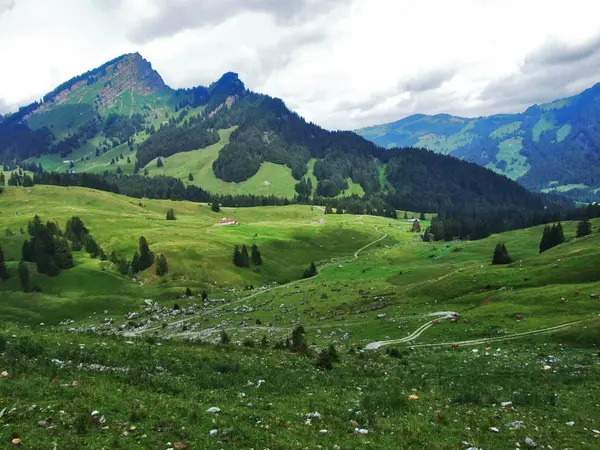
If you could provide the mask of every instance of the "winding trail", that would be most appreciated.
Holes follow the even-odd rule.
[[[205,316],[226,308],[242,303],[265,293],[294,286],[301,283],[318,278],[321,274],[320,270],[330,265],[332,262],[327,262],[319,267],[319,273],[313,277],[297,280],[281,285],[274,286],[266,289],[261,290],[252,294],[231,302],[226,303],[204,311],[198,315],[191,316],[187,318],[170,323],[172,324],[182,324],[194,320],[200,319]],[[353,255],[352,259],[353,261],[357,260],[361,252],[383,240],[388,237],[388,233],[382,232],[376,225],[375,229],[379,232],[384,234],[381,237],[358,249]],[[125,337],[135,337],[145,333],[160,330],[164,327],[161,326],[151,328],[141,329],[125,333],[124,334]],[[358,218],[364,217],[363,215]]]

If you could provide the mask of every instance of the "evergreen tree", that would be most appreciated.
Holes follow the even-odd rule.
[[[305,270],[304,275],[303,273],[303,278],[310,278],[316,276],[318,272],[316,266],[314,262],[311,262],[311,264],[309,268]]]
[[[308,346],[305,341],[305,335],[304,337],[305,331],[303,326],[299,325],[292,331],[290,351],[303,355],[309,355],[309,350]]]
[[[129,156],[127,158],[127,163],[130,164],[131,162],[131,160]]]
[[[579,238],[591,234],[591,224],[588,218],[585,218],[584,220],[578,223],[577,232],[576,236]]]
[[[220,334],[220,343],[224,345],[226,345],[230,343],[230,339],[226,331],[224,330],[222,330]]]
[[[4,253],[2,247],[0,247],[0,281],[3,281],[9,279],[9,274],[6,266],[5,261]]]
[[[503,243],[498,243],[495,248],[492,261],[492,265],[497,265],[510,264],[512,261],[506,248]]]
[[[550,228],[547,224],[544,228],[542,237],[540,243],[539,248],[539,252],[541,253],[551,248],[550,235]]]
[[[251,255],[252,263],[257,266],[262,265],[262,259],[260,251],[256,245],[254,244],[252,247],[252,253]]]
[[[120,175],[123,172],[121,167],[119,166],[118,165],[116,172],[116,173]]]
[[[185,296],[190,297],[192,296],[192,292],[190,288],[188,287],[186,287],[185,294]]]
[[[128,272],[130,267],[127,261],[123,256],[118,262],[118,268],[119,272],[123,275],[127,275]]]
[[[154,254],[149,248],[147,241],[143,235],[139,240],[139,251],[135,253],[134,257],[131,264],[132,268],[135,272],[139,272],[151,267],[154,262]]]
[[[4,173],[2,173],[4,172],[0,173],[0,186],[5,186],[6,184],[6,179]]]
[[[157,276],[163,276],[169,272],[169,268],[166,257],[165,258],[164,254],[160,254],[157,259],[156,272]]]
[[[411,232],[415,233],[419,233],[421,232],[421,228],[420,223],[418,220],[415,220],[413,223],[411,230]]]
[[[408,215],[406,211],[405,210],[403,218],[406,220],[408,220]]]
[[[214,212],[220,212],[220,206],[218,202],[214,201],[213,201],[211,205],[211,210]]]
[[[317,358],[315,362],[315,366],[319,369],[325,371],[329,371],[333,369],[333,360],[329,351],[329,349],[322,349],[319,353]]]
[[[18,272],[21,285],[24,292],[30,292],[30,277],[29,268],[27,264],[23,261],[21,261],[18,266]]]
[[[241,267],[241,253],[238,245],[234,246],[233,261],[234,265],[238,267]]]
[[[159,157],[157,160],[157,166],[158,168],[162,168],[164,164],[163,163],[162,159]]]
[[[559,221],[558,224],[554,225],[551,230],[551,242],[553,243],[553,247],[561,244],[565,242],[565,239],[562,225]]]
[[[336,210],[336,214],[340,215],[344,214],[344,212],[342,208],[340,207],[339,206]]]
[[[166,215],[166,220],[171,221],[172,221],[176,220],[176,216],[173,208],[172,208],[170,209],[169,209]]]
[[[426,218],[424,212],[421,212],[420,215],[419,220],[422,221],[426,220]]]
[[[326,205],[324,214],[333,214],[333,210],[331,206],[332,205]]]
[[[208,299],[208,295],[206,291],[203,291],[201,297],[203,301],[206,301]]]
[[[241,258],[241,267],[249,267],[250,263],[249,260],[250,262],[248,251],[245,245],[242,245]]]
[[[34,184],[33,180],[31,176],[27,174],[26,173],[23,177],[22,183],[23,187],[32,187]]]
[[[188,178],[188,179],[190,182],[194,181],[194,178],[192,173],[189,173]]]

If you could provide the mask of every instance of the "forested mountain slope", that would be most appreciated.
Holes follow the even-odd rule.
[[[382,147],[389,148],[410,146],[426,148],[439,153],[448,154],[482,165],[518,181],[528,188],[545,192],[559,192],[581,200],[598,201],[600,197],[600,83],[578,95],[546,104],[532,106],[520,114],[505,114],[469,119],[442,114],[433,116],[414,115],[393,123],[366,128],[357,131],[360,135]]]
[[[441,211],[465,207],[473,209],[513,208],[527,210],[542,208],[542,200],[507,178],[467,162],[421,150],[410,149],[386,151],[352,132],[330,132],[306,121],[286,107],[282,100],[249,91],[235,73],[227,73],[210,86],[181,90],[171,89],[138,53],[122,56],[63,84],[43,98],[42,102],[30,105],[0,121],[0,159],[7,170],[19,165],[29,170],[59,172],[152,176],[173,175],[187,185],[203,186],[204,181],[210,185],[215,179],[233,186],[248,186],[248,194],[268,195],[269,179],[264,180],[265,191],[256,192],[258,172],[268,164],[271,175],[282,183],[295,184],[299,201],[308,202],[312,197],[333,198],[359,191],[377,210],[397,208],[424,211]],[[185,154],[185,158],[169,157]]]

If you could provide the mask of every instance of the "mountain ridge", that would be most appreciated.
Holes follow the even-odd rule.
[[[208,176],[235,186],[242,185],[257,176],[264,164],[269,163],[272,178],[254,181],[247,186],[261,185],[260,195],[269,195],[269,187],[273,181],[294,185],[299,201],[307,202],[314,197],[333,199],[344,195],[351,185],[360,187],[367,210],[391,212],[394,208],[429,211],[447,210],[457,207],[539,209],[544,202],[515,183],[468,163],[422,151],[385,151],[351,131],[331,132],[306,121],[296,113],[288,109],[282,100],[249,91],[236,73],[228,72],[209,85],[175,90],[167,86],[148,61],[136,52],[121,56],[62,84],[45,96],[43,102],[30,105],[4,120],[0,128],[0,159],[8,168],[20,165],[37,171],[41,165],[45,171],[126,175],[148,175],[152,168],[152,176],[174,174],[185,184],[201,187]],[[186,171],[185,158],[174,159],[179,166],[171,167],[170,156],[183,153],[195,159],[194,173]],[[257,191],[249,186],[248,191],[236,192],[255,195]],[[227,142],[221,139],[224,130],[230,130]],[[203,157],[209,147],[212,157]],[[202,159],[212,167],[203,167]]]
[[[384,148],[403,147],[419,147],[471,161],[505,175],[531,189],[540,192],[555,192],[568,195],[576,200],[597,201],[600,197],[600,171],[596,168],[600,159],[600,82],[579,94],[528,107],[521,113],[484,116],[473,118],[460,117],[442,113],[433,115],[415,114],[397,121],[356,130],[358,134]]]

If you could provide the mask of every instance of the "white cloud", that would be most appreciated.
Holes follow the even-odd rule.
[[[284,2],[277,0],[174,0],[168,3],[163,0],[0,0],[0,41],[11,45],[0,45],[0,96],[9,106],[43,94],[62,82],[125,52],[138,51],[151,62],[170,86],[179,87],[210,83],[226,71],[237,71],[251,89],[281,98],[308,119],[329,128],[351,128],[395,120],[410,114],[448,112],[465,116],[518,111],[532,102],[543,102],[593,84],[600,65],[600,52],[596,52],[597,21],[600,5],[586,0],[572,0],[567,8],[561,0],[419,0],[341,0]]]

